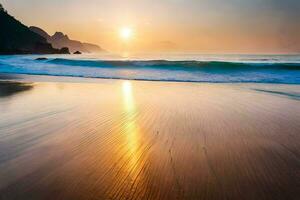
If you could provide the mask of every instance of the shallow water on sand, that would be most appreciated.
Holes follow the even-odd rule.
[[[300,116],[299,85],[229,84],[176,83],[100,80],[96,83],[32,83],[20,88],[0,96],[0,199],[40,200],[73,199],[240,199],[297,199],[300,194],[298,189],[300,144]],[[0,93],[4,91],[0,86]]]

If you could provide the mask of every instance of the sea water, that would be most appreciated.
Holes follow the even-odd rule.
[[[87,55],[24,55],[0,56],[0,73],[40,75],[81,77],[90,78],[124,79],[133,80],[167,81],[190,82],[204,82],[227,83],[249,82],[250,83],[273,83],[300,84],[300,55],[219,55],[187,54],[173,54],[137,55],[126,58],[110,54],[91,54]],[[47,60],[35,60],[44,56]]]

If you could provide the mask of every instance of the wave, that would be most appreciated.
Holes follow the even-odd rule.
[[[51,60],[47,61],[48,63],[69,66],[93,67],[100,68],[130,68],[128,69],[137,68],[141,69],[144,68],[152,69],[183,70],[190,70],[213,71],[219,71],[217,70],[225,71],[248,70],[246,71],[253,70],[300,70],[300,63],[284,63],[276,62],[278,63],[262,62],[233,62],[211,61],[179,61],[157,60],[123,60],[114,61],[112,60],[75,60],[67,59],[58,58]]]
[[[174,61],[166,60],[103,60],[62,57],[63,58],[50,58],[47,60],[35,60],[35,57],[17,56],[11,57],[0,57],[0,73],[41,75],[78,77],[91,78],[122,79],[133,80],[162,81],[191,82],[235,83],[273,83],[296,84],[300,84],[300,63],[297,59],[293,62],[284,62],[280,60],[254,61],[245,60],[241,61],[207,61],[185,60]]]

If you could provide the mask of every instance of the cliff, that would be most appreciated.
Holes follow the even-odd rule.
[[[66,49],[61,50],[53,48],[51,44],[49,44],[45,38],[38,34],[32,31],[27,27],[13,17],[8,14],[3,8],[0,3],[0,23],[1,27],[0,36],[0,54],[59,54],[63,52],[66,53]]]

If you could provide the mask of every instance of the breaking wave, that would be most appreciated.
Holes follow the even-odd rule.
[[[228,83],[245,82],[268,83],[277,83],[300,84],[300,63],[297,59],[296,62],[286,62],[279,60],[269,59],[249,60],[245,59],[241,61],[207,61],[185,60],[180,61],[158,60],[103,60],[70,58],[66,57],[58,58],[50,58],[47,60],[36,60],[32,57],[20,56],[6,56],[0,58],[0,73],[27,74],[37,75],[66,76],[92,78],[125,79],[134,80],[169,81],[192,82],[217,82]]]
[[[221,70],[225,71],[227,70],[231,71],[240,70],[240,71],[247,70],[300,70],[300,63],[259,63],[233,62],[211,61],[176,61],[158,60],[136,61],[116,61],[86,60],[75,60],[67,59],[58,58],[48,61],[48,63],[70,66],[94,67],[105,68],[145,68],[179,70],[198,70],[202,71],[217,70]]]

